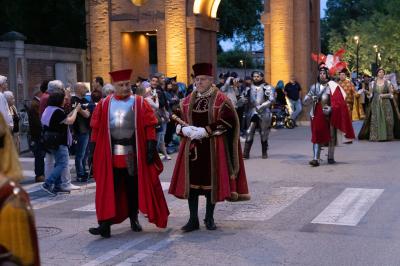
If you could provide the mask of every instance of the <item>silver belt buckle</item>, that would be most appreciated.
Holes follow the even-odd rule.
[[[113,146],[113,154],[116,155],[125,155],[129,154],[133,152],[133,147],[130,145],[127,146],[116,144],[114,145]]]

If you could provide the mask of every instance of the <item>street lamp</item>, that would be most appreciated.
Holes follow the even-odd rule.
[[[378,45],[374,45],[373,47],[375,50],[375,64],[377,68],[378,66],[378,53],[379,49],[378,51]]]
[[[242,68],[244,68],[244,75],[246,76],[247,75],[246,70],[246,61],[245,61],[241,59],[240,61],[239,61]]]
[[[354,36],[354,39],[356,43],[356,76],[358,80],[359,77],[359,52],[360,44],[360,40],[359,36]]]

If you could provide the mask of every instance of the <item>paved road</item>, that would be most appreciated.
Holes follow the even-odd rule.
[[[250,159],[245,162],[252,197],[252,201],[240,203],[222,203],[217,205],[215,214],[218,230],[212,232],[204,229],[183,235],[179,229],[186,222],[188,214],[186,202],[166,195],[171,214],[168,227],[164,230],[157,229],[140,217],[145,232],[137,233],[129,231],[129,221],[112,227],[112,238],[102,239],[88,234],[87,229],[96,224],[94,204],[95,183],[83,184],[81,191],[50,198],[42,191],[37,191],[37,185],[28,177],[23,184],[30,192],[35,212],[40,241],[41,260],[44,265],[278,265],[400,265],[400,192],[400,142],[386,142],[380,143],[356,142],[352,145],[341,145],[336,150],[337,165],[327,165],[325,160],[319,168],[310,168],[307,163],[311,155],[309,127],[299,127],[292,130],[284,129],[272,132],[270,140],[270,158],[262,161],[260,146],[255,144]],[[174,162],[165,162],[165,169],[161,177],[163,186],[167,191]],[[27,177],[31,174],[32,161],[28,158],[21,158]],[[200,218],[204,215],[205,203],[203,199],[200,203]]]

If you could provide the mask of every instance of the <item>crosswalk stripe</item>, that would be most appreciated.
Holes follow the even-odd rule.
[[[34,210],[36,210],[44,208],[57,204],[65,202],[68,200],[68,196],[66,195],[58,195],[54,197],[48,197],[48,196],[35,199],[31,201],[31,204]]]
[[[272,193],[268,197],[265,202],[257,202],[257,200],[249,201],[251,202],[240,203],[240,208],[234,213],[225,218],[227,220],[241,220],[262,221],[269,220],[274,216],[293,203],[306,193],[312,189],[312,187],[280,187],[272,189]]]
[[[124,252],[149,239],[153,236],[149,234],[147,235],[143,235],[139,237],[138,237],[131,241],[117,248],[111,250],[107,252],[103,255],[83,265],[84,266],[94,266],[99,265],[114,257],[119,255]]]
[[[35,158],[31,157],[20,157],[19,160],[22,164],[23,161],[25,163],[30,162],[34,162]],[[69,164],[71,165],[75,164],[75,160],[73,159],[69,159]]]
[[[137,253],[133,256],[118,264],[115,266],[130,266],[133,264],[131,263],[136,263],[140,262],[147,257],[152,255],[156,252],[164,248],[169,244],[184,236],[181,234],[173,234],[151,246]]]
[[[23,170],[23,176],[26,177],[35,177],[35,172],[31,170]]]
[[[311,223],[318,224],[344,225],[351,226],[356,226],[359,222],[365,215],[379,197],[383,193],[384,189],[374,189],[352,188],[346,188],[343,192],[322,211]]]

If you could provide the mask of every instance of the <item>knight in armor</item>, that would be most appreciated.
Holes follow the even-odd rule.
[[[246,138],[243,157],[245,159],[249,158],[251,148],[253,143],[256,130],[260,133],[262,149],[262,158],[266,159],[268,156],[267,152],[268,148],[268,141],[272,120],[271,108],[275,101],[275,89],[270,85],[264,81],[264,74],[259,71],[252,71],[252,83],[250,87],[247,87],[245,95],[247,99],[247,113],[246,115],[248,128],[246,134]]]
[[[30,204],[29,196],[19,184],[23,177],[17,154],[10,131],[2,115],[0,113],[0,265],[40,265],[37,234],[32,206]]]
[[[169,192],[178,198],[188,200],[190,215],[188,222],[182,229],[185,233],[199,229],[198,206],[199,196],[203,194],[206,198],[206,211],[204,223],[208,230],[213,230],[217,228],[214,221],[214,211],[216,203],[226,200],[234,201],[250,199],[239,139],[240,131],[239,120],[234,107],[230,99],[215,86],[213,86],[212,65],[208,63],[200,63],[193,66],[196,88],[192,93],[181,101],[177,117],[171,117],[178,122],[176,133],[182,137],[179,152],[170,185]]]
[[[316,167],[320,165],[321,146],[328,145],[328,164],[333,164],[336,162],[334,156],[335,147],[337,142],[337,138],[338,130],[342,132],[347,139],[351,140],[355,138],[353,127],[350,119],[346,102],[346,92],[335,82],[330,80],[329,73],[329,69],[325,67],[320,67],[317,82],[311,86],[303,101],[304,105],[313,105],[310,112],[313,150],[313,158],[309,163],[311,166]]]
[[[132,230],[136,232],[143,231],[138,219],[138,211],[142,212],[150,222],[161,228],[166,228],[169,213],[158,175],[163,171],[163,166],[156,150],[157,143],[155,127],[158,121],[150,105],[140,96],[131,94],[130,78],[132,70],[118,70],[110,73],[116,93],[109,95],[98,103],[92,117],[91,123],[92,131],[92,141],[96,142],[93,161],[93,172],[96,183],[96,211],[99,227],[90,228],[89,232],[94,235],[100,235],[106,238],[110,237],[110,225],[122,222],[129,217]]]

